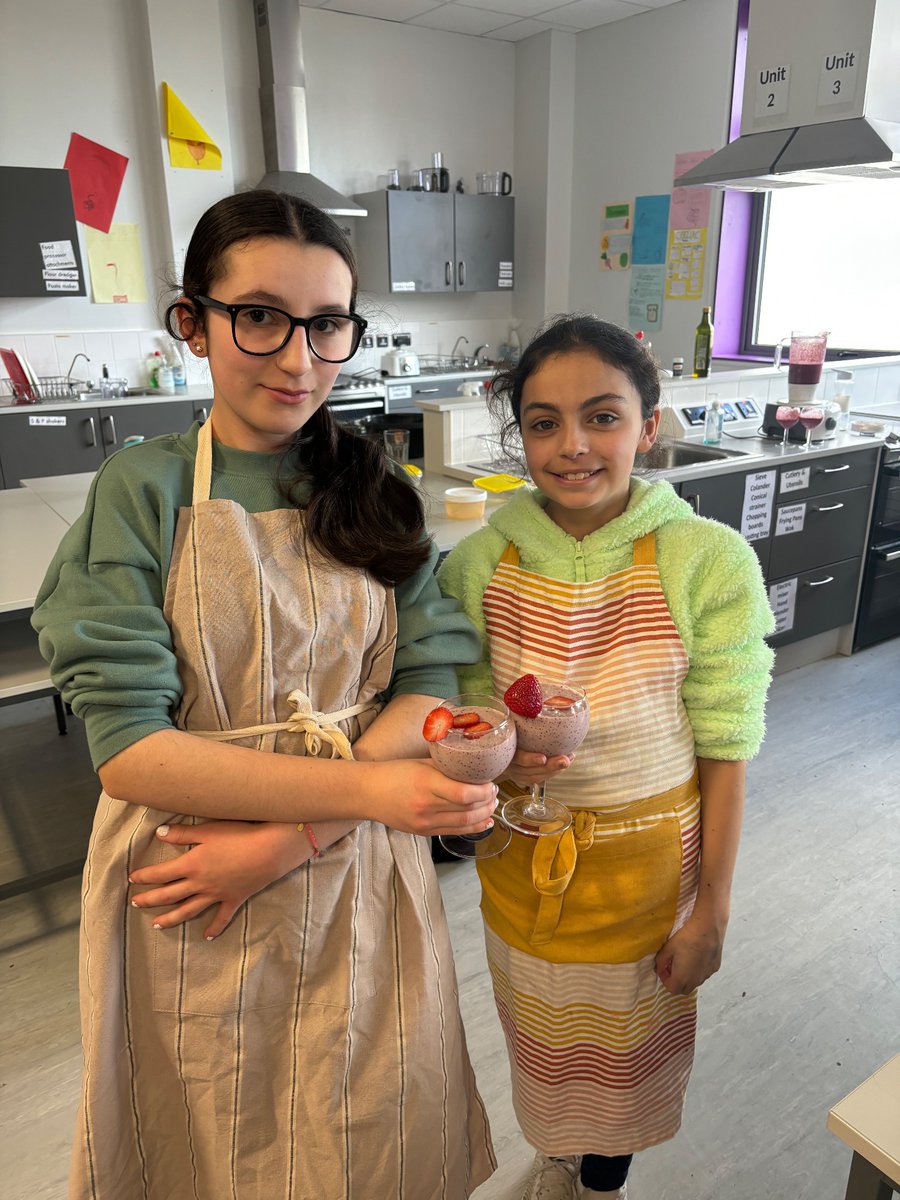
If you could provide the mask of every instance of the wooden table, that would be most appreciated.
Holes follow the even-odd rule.
[[[827,1128],[849,1146],[854,1151],[844,1200],[889,1200],[894,1192],[900,1192],[900,1054],[898,1054],[831,1109],[827,1121]]]

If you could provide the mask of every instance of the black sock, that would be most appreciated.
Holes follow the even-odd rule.
[[[582,1156],[580,1175],[582,1185],[595,1191],[613,1191],[621,1187],[625,1182],[634,1155],[614,1156],[591,1155]]]

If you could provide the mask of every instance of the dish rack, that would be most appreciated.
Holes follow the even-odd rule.
[[[88,381],[60,376],[46,376],[37,378],[37,388],[32,387],[30,391],[34,392],[36,401],[77,399],[79,393],[90,390],[90,385]],[[13,396],[17,402],[33,402],[27,390],[22,386],[9,380],[4,382],[9,384]]]

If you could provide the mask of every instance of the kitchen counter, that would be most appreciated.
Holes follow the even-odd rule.
[[[54,400],[40,401],[34,404],[9,404],[0,406],[0,417],[7,414],[39,414],[81,410],[100,407],[113,409],[127,407],[137,404],[161,404],[186,401],[212,401],[212,387],[207,385],[192,385],[176,394],[168,395],[158,393],[129,395],[120,399],[103,399],[92,393],[88,400]]]

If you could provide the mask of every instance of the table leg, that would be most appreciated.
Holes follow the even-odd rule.
[[[844,1200],[891,1200],[895,1190],[891,1182],[872,1164],[858,1153],[854,1151]]]

